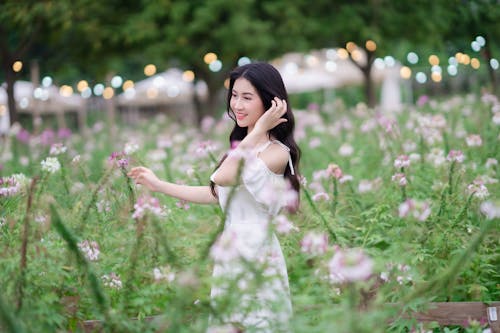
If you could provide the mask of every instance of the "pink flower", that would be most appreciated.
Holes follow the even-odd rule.
[[[495,203],[491,201],[486,201],[481,204],[480,209],[481,213],[483,213],[487,218],[488,219],[500,218],[500,206]]]
[[[176,206],[181,209],[188,210],[190,207],[189,203],[187,201],[181,200],[179,200],[176,202]]]
[[[342,169],[337,165],[335,164],[329,164],[326,170],[326,174],[331,177],[338,179],[340,179],[343,175]]]
[[[149,212],[156,216],[161,217],[165,214],[164,213],[157,198],[144,196],[138,198],[136,203],[134,206],[135,210],[132,215],[132,218],[139,219],[146,215]]]
[[[0,197],[5,197],[12,196],[19,192],[21,188],[21,184],[13,177],[0,177]]]
[[[317,137],[312,138],[309,142],[309,147],[312,149],[319,147],[321,144],[321,139]]]
[[[401,168],[405,168],[410,166],[410,160],[408,156],[406,155],[401,155],[397,157],[394,162],[394,167],[399,169]]]
[[[477,147],[482,145],[482,140],[480,135],[474,134],[472,134],[466,137],[466,142],[468,147]]]
[[[464,160],[464,156],[461,150],[450,150],[449,155],[448,153],[447,159],[448,161],[453,162],[462,163]]]
[[[328,201],[330,198],[328,194],[324,192],[318,192],[312,196],[312,200],[315,201]]]
[[[58,138],[63,139],[65,139],[71,137],[72,133],[72,131],[68,128],[60,128],[58,131],[58,135],[57,133]]]
[[[21,143],[28,144],[30,140],[30,134],[26,129],[22,128],[21,128],[17,134],[16,137]]]
[[[326,253],[328,246],[328,238],[327,234],[323,233],[310,232],[305,235],[300,244],[302,252],[313,256],[317,256]]]
[[[400,205],[399,208],[399,217],[404,218],[410,216],[420,221],[425,221],[429,217],[431,212],[429,204],[427,202],[414,200],[412,199],[408,199]]]
[[[429,97],[426,95],[421,95],[417,100],[417,106],[421,107],[425,105],[429,100]]]
[[[481,200],[486,198],[489,196],[489,192],[485,185],[482,182],[478,181],[474,181],[473,183],[468,185],[467,190],[468,193]]]
[[[40,142],[42,145],[49,146],[52,144],[55,138],[55,134],[53,130],[49,129],[45,129],[40,135]]]
[[[397,173],[393,175],[391,179],[392,179],[393,182],[396,182],[399,186],[403,187],[407,185],[407,181],[406,177],[404,173]]]
[[[348,249],[346,250],[338,249],[328,264],[330,279],[334,282],[353,282],[367,280],[372,274],[374,265],[372,259],[365,255],[362,249]]]

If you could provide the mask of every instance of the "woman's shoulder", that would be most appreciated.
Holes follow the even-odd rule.
[[[277,140],[273,140],[266,149],[260,152],[259,157],[266,165],[271,171],[278,174],[282,174],[285,169],[289,159],[289,149],[283,144]]]

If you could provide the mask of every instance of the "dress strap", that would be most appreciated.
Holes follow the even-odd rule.
[[[290,152],[290,148],[281,142],[277,140],[273,140],[272,142],[275,143],[279,144],[280,146],[289,152],[288,161],[289,167],[292,175],[295,175],[293,164]],[[269,142],[270,143],[271,143],[271,141]]]
[[[267,142],[256,148],[256,150],[257,154],[258,154],[264,151],[272,142],[273,141],[267,141]]]

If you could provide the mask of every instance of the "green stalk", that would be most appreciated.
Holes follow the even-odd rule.
[[[403,304],[409,303],[409,302],[425,295],[435,295],[436,292],[450,286],[456,276],[465,269],[468,262],[481,243],[483,239],[488,233],[496,220],[497,219],[489,219],[484,223],[479,233],[473,238],[468,247],[464,250],[462,254],[452,262],[448,269],[441,274],[437,275],[427,283],[422,284],[400,302]]]
[[[337,204],[338,204],[337,200],[338,196],[338,183],[336,178],[333,178],[333,195],[331,208],[332,212],[332,217],[335,217]]]
[[[454,161],[453,161],[450,166],[449,172],[448,183],[449,187],[448,192],[449,196],[451,196],[453,191],[453,175],[456,162]]]
[[[21,325],[13,314],[8,308],[6,303],[3,298],[1,292],[0,294],[0,322],[3,323],[2,329],[6,329],[6,332],[13,333],[20,333],[25,331],[21,329]]]
[[[76,238],[70,230],[64,225],[56,208],[51,203],[51,212],[52,224],[67,244],[68,248],[75,256],[80,267],[83,269],[86,274],[87,279],[90,284],[90,289],[95,302],[99,310],[99,313],[103,314],[105,318],[105,327],[109,331],[115,331],[113,328],[115,325],[112,319],[108,300],[103,290],[100,282],[85,257],[78,248],[78,242]]]
[[[18,313],[21,310],[23,301],[24,294],[24,290],[26,279],[25,279],[27,264],[27,253],[29,233],[29,225],[33,199],[34,189],[38,179],[37,177],[34,177],[31,182],[28,197],[25,215],[23,221],[23,230],[20,260],[20,274],[17,286],[17,309]]]
[[[330,235],[332,239],[332,241],[336,241],[337,240],[337,236],[336,235],[329,225],[325,218],[321,213],[313,201],[309,192],[304,187],[303,191],[308,202],[311,207],[317,216],[319,216],[325,227]]]

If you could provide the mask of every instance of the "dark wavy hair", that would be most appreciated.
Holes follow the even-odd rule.
[[[247,127],[242,127],[238,126],[234,113],[230,107],[233,87],[236,80],[240,78],[244,78],[250,82],[256,90],[263,103],[265,112],[271,107],[271,101],[276,97],[287,101],[287,111],[283,116],[287,121],[280,124],[270,130],[268,134],[281,142],[289,148],[295,175],[292,175],[288,163],[283,176],[290,182],[293,189],[299,194],[300,189],[299,174],[299,163],[301,152],[294,138],[295,121],[289,101],[287,92],[281,76],[278,70],[270,64],[262,62],[257,62],[240,66],[231,71],[229,77],[229,84],[227,96],[227,112],[230,118],[234,121],[235,125],[229,137],[230,146],[233,142],[243,140],[247,134]],[[214,183],[212,181],[211,185],[212,193],[215,195]],[[219,166],[227,156],[226,154],[219,163]]]

